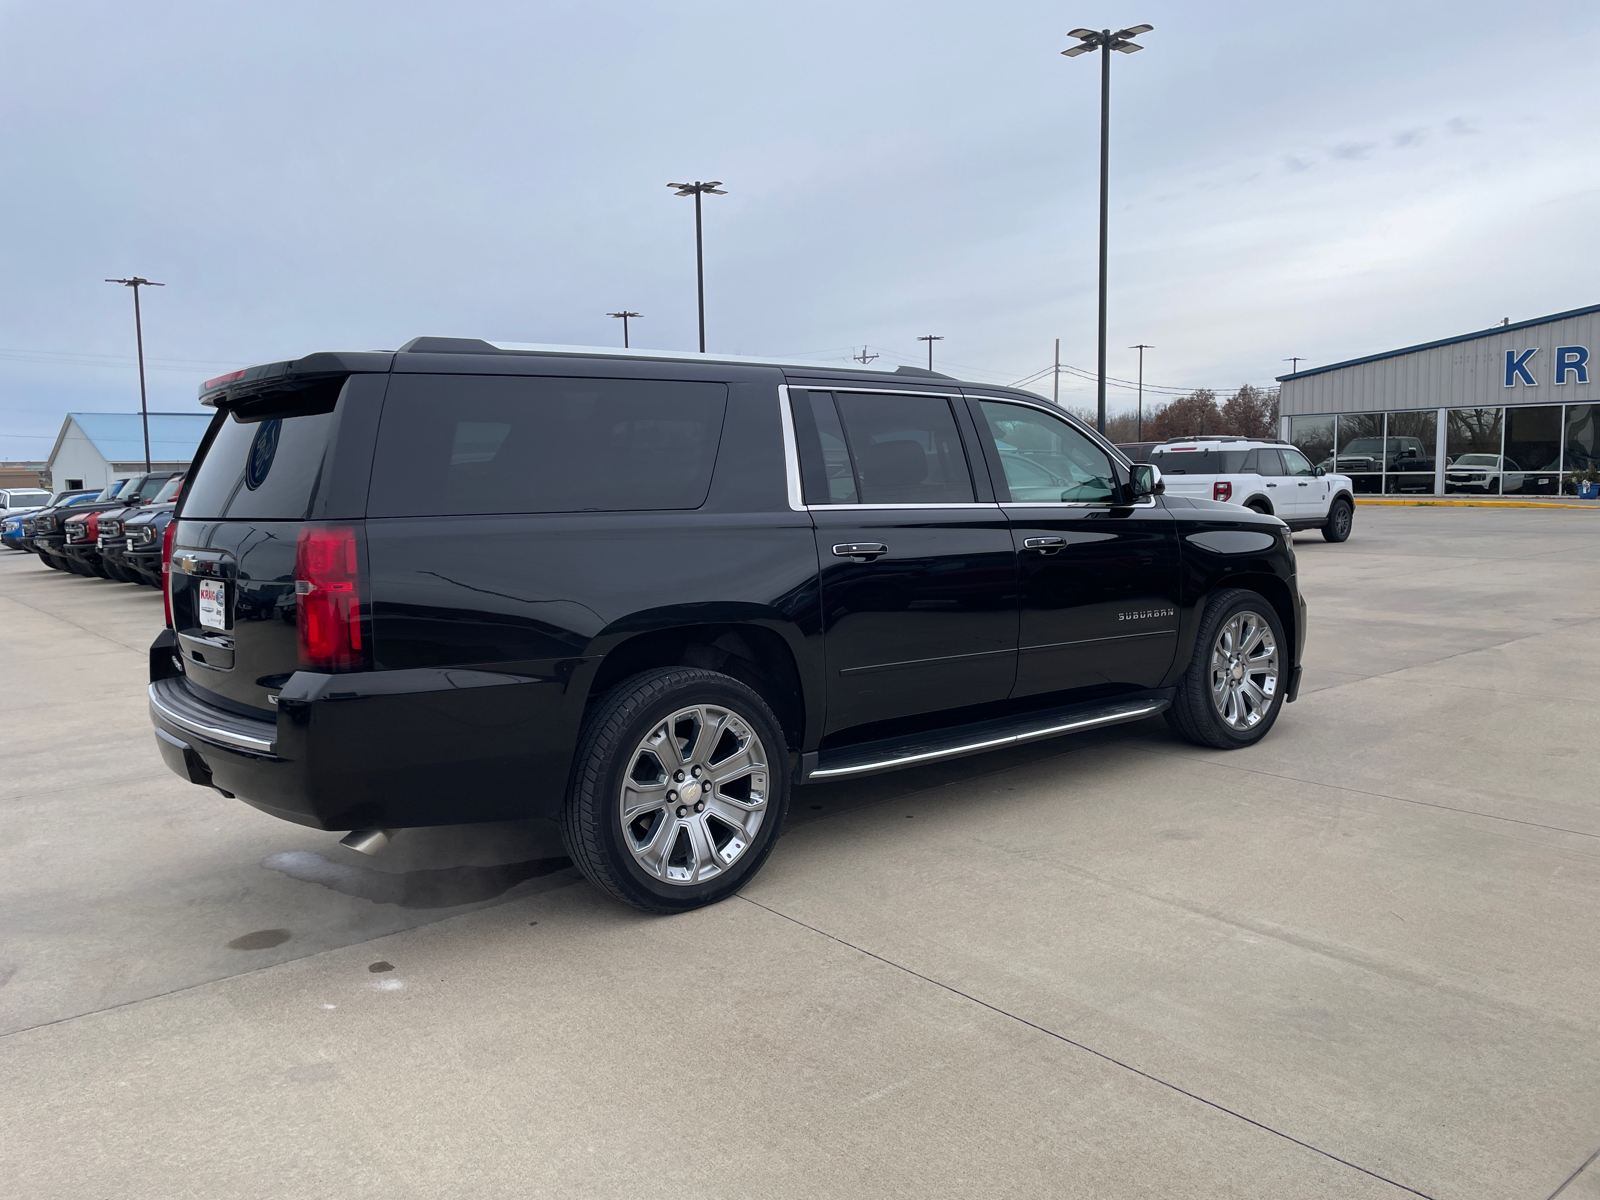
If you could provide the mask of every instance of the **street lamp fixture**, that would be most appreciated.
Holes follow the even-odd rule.
[[[1099,49],[1102,57],[1101,80],[1099,250],[1099,271],[1098,392],[1097,415],[1099,432],[1104,433],[1106,421],[1107,317],[1107,261],[1109,142],[1110,53],[1114,50],[1130,55],[1144,48],[1130,40],[1154,29],[1150,24],[1140,24],[1113,32],[1109,29],[1100,31],[1078,28],[1070,31],[1068,36],[1078,38],[1081,44],[1060,52],[1065,56],[1074,57]]]
[[[152,470],[148,418],[145,371],[142,346],[142,321],[140,308],[139,287],[152,286],[160,287],[166,285],[135,276],[130,278],[108,279],[104,281],[127,286],[133,290],[136,330],[137,357],[139,374],[145,467],[147,473]]]
[[[631,318],[641,318],[641,313],[624,310],[617,312],[610,312],[605,315],[614,318],[619,318],[623,321],[624,339],[624,348],[630,348],[628,323]]]
[[[678,190],[674,193],[680,197],[692,196],[694,200],[696,240],[697,286],[699,334],[699,353],[706,353],[703,258],[702,213],[702,194],[722,195],[727,193],[719,188],[722,181],[695,182],[691,183],[668,183],[669,187]]]

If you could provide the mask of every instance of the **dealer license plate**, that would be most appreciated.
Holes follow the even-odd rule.
[[[199,606],[199,619],[202,627],[220,630],[226,630],[226,601],[225,582],[218,580],[201,580],[198,588]]]

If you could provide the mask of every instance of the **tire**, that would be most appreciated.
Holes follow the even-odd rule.
[[[1287,647],[1279,617],[1270,602],[1259,593],[1230,588],[1212,595],[1203,613],[1190,666],[1178,683],[1177,694],[1165,715],[1170,728],[1193,744],[1220,749],[1237,749],[1256,744],[1272,728],[1282,707],[1288,668]],[[1230,648],[1242,644],[1243,655]],[[1231,661],[1237,674],[1227,671]],[[1271,656],[1260,652],[1264,645]]]
[[[1324,539],[1331,543],[1341,543],[1347,540],[1353,528],[1353,505],[1349,499],[1339,496],[1331,505],[1327,519],[1321,528]]]
[[[673,667],[647,671],[620,682],[598,702],[586,720],[574,761],[571,787],[562,814],[563,840],[573,861],[591,882],[625,904],[653,914],[683,912],[718,902],[739,890],[759,869],[771,851],[786,815],[789,787],[788,749],[780,726],[760,694],[731,677],[699,668]],[[743,758],[718,778],[714,790],[698,791],[697,775],[708,779],[736,758]]]

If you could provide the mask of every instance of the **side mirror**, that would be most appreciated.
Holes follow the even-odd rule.
[[[1159,468],[1153,464],[1141,463],[1132,465],[1130,473],[1131,490],[1134,501],[1162,494],[1164,489]]]
[[[1325,469],[1319,466],[1314,469],[1314,476],[1318,478],[1324,477],[1326,473]]]

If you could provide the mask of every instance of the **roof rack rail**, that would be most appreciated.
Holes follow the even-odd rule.
[[[1164,440],[1161,444],[1167,444],[1177,442],[1202,442],[1233,441],[1252,442],[1266,444],[1278,444],[1282,439],[1252,437],[1237,435],[1215,434],[1217,435],[1190,435],[1171,437]]]

